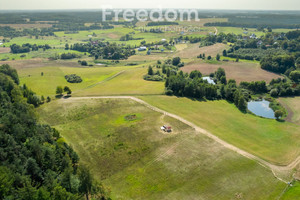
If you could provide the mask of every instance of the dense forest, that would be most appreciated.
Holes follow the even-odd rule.
[[[19,86],[19,79],[16,71],[7,65],[2,65],[0,68],[0,167],[0,199],[26,199],[30,200],[35,199],[88,199],[91,197],[94,199],[107,199],[103,186],[95,181],[87,168],[79,164],[79,157],[75,151],[68,145],[56,130],[45,124],[39,124],[35,112],[33,105],[29,104],[26,97],[27,90]]]

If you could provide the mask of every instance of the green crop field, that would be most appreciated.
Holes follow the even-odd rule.
[[[274,199],[282,193],[286,185],[275,178],[269,170],[252,161],[226,149],[222,146],[203,135],[195,133],[195,131],[186,125],[174,119],[153,111],[134,101],[122,99],[76,99],[70,99],[54,101],[38,109],[42,122],[46,122],[55,127],[65,139],[78,153],[83,163],[89,166],[97,179],[102,181],[111,191],[111,199],[240,199]],[[165,133],[159,129],[164,124],[172,126],[173,130],[171,133]]]
[[[153,105],[170,112],[178,115],[209,131],[224,140],[238,147],[269,161],[278,164],[288,164],[298,156],[300,152],[299,143],[300,137],[300,126],[286,122],[284,123],[269,119],[259,117],[249,114],[243,114],[233,105],[225,101],[214,101],[202,102],[196,101],[186,98],[181,98],[165,96],[143,96],[142,99]]]

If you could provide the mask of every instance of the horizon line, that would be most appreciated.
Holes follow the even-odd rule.
[[[96,8],[98,9],[92,8],[69,8],[71,9],[65,8],[57,8],[53,9],[0,9],[0,12],[4,11],[13,12],[17,12],[24,11],[28,12],[32,11],[36,12],[53,11],[100,11],[103,9],[101,8]],[[162,10],[171,9],[183,10],[184,9],[191,9],[207,11],[279,11],[283,12],[294,11],[299,11],[300,13],[300,9],[296,9],[292,10],[292,9],[287,10],[273,9],[228,9],[210,8],[162,8]],[[121,8],[115,7],[117,8],[107,8],[107,10],[120,9],[130,9],[134,10],[139,9],[143,9],[147,10],[152,9],[159,9],[157,8]]]

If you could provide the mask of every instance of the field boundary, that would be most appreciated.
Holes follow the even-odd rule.
[[[125,72],[125,70],[121,71],[103,80],[94,84],[88,86],[84,88],[74,91],[73,94],[83,90],[91,88],[103,83],[108,81],[114,78],[115,78]]]
[[[130,99],[144,105],[150,109],[154,111],[158,112],[178,120],[186,124],[194,129],[198,133],[200,133],[212,139],[222,145],[226,148],[231,150],[249,159],[256,161],[262,166],[266,168],[271,170],[274,176],[279,180],[287,184],[287,183],[291,182],[283,179],[278,176],[277,176],[275,171],[284,172],[290,171],[297,166],[300,162],[300,156],[299,156],[292,162],[288,165],[282,166],[273,164],[266,161],[256,156],[226,142],[208,131],[181,117],[177,115],[168,112],[154,106],[153,106],[146,102],[136,97],[130,96],[95,96],[93,97],[73,97],[70,99]],[[68,101],[68,99],[64,99],[64,101]]]

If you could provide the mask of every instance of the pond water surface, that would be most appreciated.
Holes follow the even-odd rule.
[[[262,101],[252,101],[248,102],[248,110],[249,110],[256,115],[259,116],[272,119],[275,119],[274,111],[269,107],[270,102],[263,99]]]

